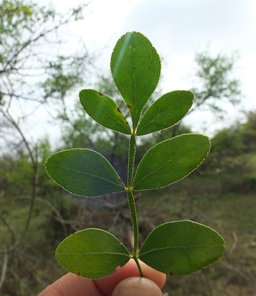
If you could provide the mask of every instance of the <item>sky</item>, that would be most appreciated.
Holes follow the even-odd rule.
[[[90,53],[95,53],[100,55],[95,64],[106,73],[110,73],[109,65],[111,52],[117,40],[128,31],[139,31],[150,39],[164,61],[161,84],[163,92],[179,89],[189,89],[195,68],[194,58],[196,53],[207,49],[213,54],[220,53],[230,55],[236,51],[239,57],[236,64],[234,74],[241,82],[243,104],[241,106],[229,109],[223,121],[217,121],[213,114],[207,113],[196,114],[188,119],[198,131],[205,130],[211,134],[224,125],[229,125],[242,116],[244,111],[256,110],[256,99],[254,91],[256,72],[256,0],[131,0],[127,1],[115,0],[90,0],[85,11],[85,19],[64,29],[66,34],[72,38],[82,39]],[[46,1],[58,11],[63,12],[81,2],[77,0],[70,1],[56,0]],[[89,85],[84,87],[93,87]]]

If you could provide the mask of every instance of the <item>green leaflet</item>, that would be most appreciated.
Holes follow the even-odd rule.
[[[89,89],[81,91],[79,95],[80,97],[80,101],[82,105],[85,110],[95,121],[108,128],[121,132],[125,134],[129,134],[131,133],[129,125],[122,113],[118,107],[112,99],[108,97],[97,91]]]
[[[74,233],[63,240],[57,247],[55,255],[60,265],[69,271],[88,278],[94,279],[103,277],[109,275],[115,271],[116,267],[124,265],[130,258],[129,252],[126,248],[115,236],[104,230],[93,228],[89,228]]]
[[[74,194],[84,196],[98,196],[115,192],[120,192],[124,190],[124,186],[117,173],[108,161],[99,153],[89,149],[69,149],[57,153],[51,156],[46,163],[47,172],[54,181],[66,190]]]
[[[194,96],[192,92],[188,91],[183,91],[177,90],[179,91],[174,91],[166,94],[161,97],[152,105],[151,105],[142,118],[138,126],[136,134],[139,135],[143,135],[147,134],[167,128],[173,125],[179,121],[183,118],[190,108],[192,104]]]
[[[129,32],[120,38],[114,48],[111,59],[111,69],[113,78],[116,85],[130,110],[134,127],[136,127],[142,110],[157,85],[160,75],[160,71],[161,65],[159,56],[149,40],[143,35],[137,32]]]
[[[134,180],[134,191],[139,190],[161,188],[177,181],[185,177],[199,166],[208,154],[210,147],[210,140],[205,136],[194,134],[186,134],[172,138],[159,143],[153,147],[145,154],[138,166]]]
[[[225,249],[223,238],[215,231],[209,227],[192,221],[174,221],[163,224],[157,227],[148,235],[141,249],[139,258],[145,263],[158,270],[165,273],[170,273],[173,275],[182,275],[191,273],[207,266],[221,257]]]

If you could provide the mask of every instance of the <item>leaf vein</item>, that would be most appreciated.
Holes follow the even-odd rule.
[[[61,252],[62,255],[69,256],[95,256],[95,255],[99,256],[112,255],[110,256],[114,255],[127,257],[131,257],[127,254],[116,252],[107,252],[103,251],[105,252],[91,252],[81,253],[71,252],[65,253],[67,252]]]
[[[175,160],[176,161],[183,157],[183,156],[191,151],[192,150],[187,150],[189,151],[185,151],[182,155],[179,156],[181,157],[176,157],[176,159],[173,158],[173,157],[166,162],[161,166],[157,168],[149,173],[143,176],[136,185],[137,186],[141,183],[142,183],[143,180],[146,179],[157,172],[162,169],[168,165],[173,161]]]
[[[126,129],[127,127],[125,123],[119,121],[121,120],[118,119],[121,119],[117,116],[114,118],[107,112],[103,109],[100,111],[111,121],[109,122],[113,122],[117,124],[121,127]],[[124,120],[124,117],[122,113],[123,118]]]
[[[143,256],[152,253],[162,251],[176,249],[180,249],[185,250],[189,249],[202,248],[206,248],[210,249],[218,247],[222,247],[222,245],[202,245],[186,246],[179,245],[175,246],[169,246],[165,247],[155,248],[152,249],[141,253],[140,255]]]
[[[87,175],[94,178],[102,180],[106,182],[117,186],[122,188],[124,187],[120,184],[114,182],[110,180],[103,177],[88,173],[88,172],[76,170],[65,167],[59,166],[59,168],[67,171],[73,172],[78,174]]]

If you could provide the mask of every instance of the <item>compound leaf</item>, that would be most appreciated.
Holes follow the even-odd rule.
[[[174,221],[163,224],[155,228],[147,237],[141,249],[140,255],[140,259],[150,266],[162,272],[174,275],[182,275],[191,273],[207,266],[221,257],[225,249],[223,238],[214,230],[204,225],[191,221],[183,220],[185,221]]]
[[[94,279],[103,277],[109,275],[115,271],[116,267],[124,265],[130,258],[129,252],[123,244],[113,235],[105,230],[93,228],[89,228],[74,233],[63,240],[57,247],[55,255],[60,265],[70,272],[89,278]]]
[[[114,48],[111,59],[111,69],[113,78],[116,85],[130,110],[134,127],[136,127],[142,110],[157,85],[160,75],[160,71],[161,65],[159,56],[149,40],[143,35],[137,32],[129,32],[120,38]]]
[[[49,175],[55,182],[66,190],[74,194],[84,196],[97,196],[115,192],[120,192],[124,190],[124,186],[120,178],[117,173],[105,157],[99,153],[89,149],[72,149],[61,151],[51,156],[46,163],[46,169]]]
[[[172,138],[159,143],[151,148],[142,159],[138,166],[134,181],[134,190],[140,190],[160,188],[175,182],[185,177],[200,165],[208,154],[210,147],[210,140],[205,136],[194,134],[186,134]]]
[[[80,101],[82,105],[85,110],[95,121],[104,126],[111,129],[121,132],[125,134],[129,134],[131,133],[129,125],[121,111],[113,100],[105,95],[97,91],[89,89],[81,91],[79,95],[80,97]]]
[[[192,92],[188,91],[174,91],[164,95],[157,100],[153,105],[151,105],[142,118],[138,126],[136,135],[143,135],[147,134],[167,128],[173,125],[179,121],[183,118],[190,108],[192,104],[194,96]]]

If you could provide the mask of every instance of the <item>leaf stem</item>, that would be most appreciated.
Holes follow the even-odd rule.
[[[128,165],[127,187],[127,194],[130,210],[132,221],[133,226],[134,242],[133,254],[133,258],[135,261],[139,271],[140,275],[143,276],[142,270],[138,260],[139,252],[139,246],[138,248],[139,240],[139,229],[137,215],[135,201],[133,193],[133,178],[134,166],[136,151],[136,137],[134,133],[132,133],[131,136],[129,144]]]
[[[138,258],[133,257],[138,268],[139,273],[142,278],[144,276],[140,265],[139,260]]]
[[[130,191],[128,191],[128,198],[131,215],[133,225],[134,239],[134,244],[133,257],[136,258],[138,257],[138,243],[139,233],[137,217],[136,209],[135,204],[133,193]]]
[[[133,178],[134,166],[136,151],[136,143],[135,134],[133,133],[132,132],[129,144],[128,165],[128,169],[127,184],[128,192],[130,188],[132,191],[133,182]]]

